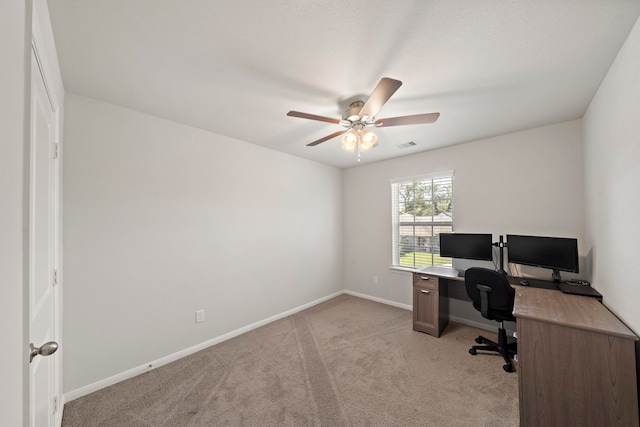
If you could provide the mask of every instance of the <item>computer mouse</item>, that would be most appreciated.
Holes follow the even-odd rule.
[[[518,283],[520,283],[520,285],[524,286],[528,286],[529,284],[530,283],[526,280],[522,280]]]

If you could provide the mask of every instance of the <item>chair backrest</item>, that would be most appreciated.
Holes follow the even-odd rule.
[[[465,285],[468,296],[471,298],[476,308],[484,313],[485,310],[481,310],[481,300],[482,302],[481,291],[477,285],[485,286],[491,289],[488,296],[488,306],[487,308],[489,312],[509,312],[513,310],[515,291],[509,283],[505,275],[496,271],[484,268],[477,267],[473,267],[466,270],[465,275]]]

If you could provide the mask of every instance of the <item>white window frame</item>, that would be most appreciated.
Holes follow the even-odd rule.
[[[401,178],[391,180],[392,206],[392,268],[405,269],[415,269],[425,265],[442,265],[451,266],[446,259],[445,264],[439,263],[440,259],[436,260],[434,256],[437,252],[427,252],[431,255],[426,255],[418,260],[414,251],[413,261],[412,265],[400,264],[401,250],[401,234],[400,227],[413,227],[413,245],[417,238],[416,229],[420,227],[432,227],[432,234],[434,236],[433,227],[440,226],[450,227],[450,231],[453,231],[453,203],[454,175],[453,171],[445,171],[445,172]],[[429,183],[433,190],[434,182],[450,179],[451,195],[451,209],[449,213],[450,219],[449,221],[436,220],[433,215],[429,221],[423,216],[416,222],[417,217],[414,216],[412,221],[401,221],[399,210],[401,204],[399,190],[401,185],[414,182]],[[430,201],[435,205],[435,197]],[[422,263],[429,258],[430,263]]]

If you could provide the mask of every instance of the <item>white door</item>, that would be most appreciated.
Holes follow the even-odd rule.
[[[55,320],[55,294],[54,289],[57,240],[57,217],[56,213],[57,197],[56,167],[54,139],[55,125],[55,116],[35,54],[32,51],[31,82],[31,130],[29,177],[29,266],[30,343],[34,346],[30,368],[30,426],[35,427],[49,427],[54,425],[54,413],[57,405],[54,399],[57,388],[54,358],[59,356],[50,353],[55,352],[55,347],[51,342],[56,341]]]

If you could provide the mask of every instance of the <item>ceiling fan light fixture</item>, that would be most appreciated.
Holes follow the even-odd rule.
[[[353,128],[345,133],[344,134],[342,138],[342,149],[349,152],[354,152],[356,147],[357,140],[358,138],[357,133]]]
[[[376,143],[377,139],[377,135],[370,130],[365,129],[361,132],[360,141],[360,151],[366,151],[374,147]]]
[[[357,129],[351,129],[342,135],[342,149],[349,152],[354,152],[358,147],[360,152],[368,151],[375,146],[377,139],[377,135],[372,131],[365,129],[360,131],[359,135]]]

